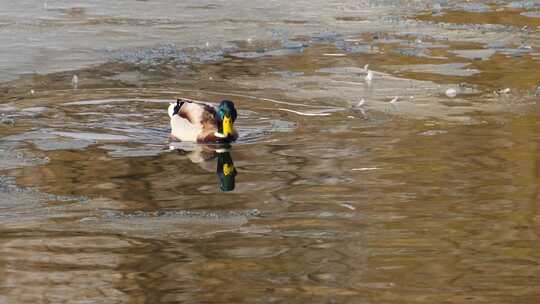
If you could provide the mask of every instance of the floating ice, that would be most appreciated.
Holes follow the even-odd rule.
[[[353,171],[368,171],[377,170],[380,168],[376,167],[363,167],[359,168],[355,168],[351,169]]]
[[[73,89],[77,89],[79,84],[79,80],[77,75],[73,75],[71,83],[73,88]]]
[[[536,0],[528,0],[524,1],[515,1],[508,4],[507,7],[519,9],[533,9],[537,6],[540,5],[540,1]]]
[[[99,147],[110,152],[107,154],[113,157],[137,157],[154,156],[158,155],[163,152],[163,147],[159,146],[147,146],[133,147],[129,147],[118,145],[104,145]]]
[[[355,42],[357,41],[344,40],[340,40],[335,43],[336,47],[348,53],[352,53],[373,54],[378,54],[380,50],[378,47],[370,44]]]
[[[524,12],[520,14],[523,16],[533,18],[540,18],[540,12],[536,12],[537,11],[533,12]]]
[[[304,74],[304,72],[286,71],[275,71],[277,72],[272,72],[272,74],[276,74],[282,76],[280,77],[287,78],[303,76]]]
[[[278,110],[284,111],[292,113],[299,115],[306,116],[328,116],[332,114],[330,113],[318,113],[306,112],[302,112],[294,110],[283,108],[278,108]]]
[[[510,93],[511,91],[511,89],[509,88],[505,88],[503,89],[499,89],[494,92],[497,95],[506,95]]]
[[[506,43],[501,41],[496,41],[487,44],[487,47],[491,49],[502,49],[506,47]]]
[[[490,58],[496,51],[492,49],[480,49],[476,50],[457,50],[451,51],[451,52],[461,57],[474,60],[486,60]]]
[[[333,32],[326,32],[322,33],[317,33],[311,36],[312,41],[317,42],[335,42],[341,35],[337,33]]]
[[[441,134],[445,134],[449,132],[445,130],[429,130],[420,133],[417,135],[424,136],[432,136]]]
[[[368,69],[367,74],[365,77],[365,81],[368,83],[372,83],[371,82],[373,78],[373,73],[370,69],[369,71]]]
[[[356,208],[350,204],[348,203],[340,203],[339,205],[351,210],[356,210]]]
[[[346,54],[336,53],[327,53],[323,54],[323,56],[338,57],[342,57],[346,56]]]
[[[407,71],[425,73],[444,75],[455,76],[471,76],[480,73],[479,70],[468,68],[464,68],[470,65],[469,63],[449,63],[447,64],[423,64],[403,66],[394,66],[398,69],[402,71]]]
[[[445,91],[446,96],[451,97],[449,98],[453,98],[457,96],[457,90],[453,88],[450,88]]]
[[[283,56],[297,53],[303,51],[303,48],[286,48],[282,49],[268,50],[263,50],[255,52],[237,52],[229,54],[229,56],[237,58],[248,59],[252,59],[264,57],[279,56]]]
[[[44,151],[63,150],[79,150],[84,149],[94,143],[93,141],[73,139],[68,140],[56,139],[45,139],[41,140],[35,140],[31,142],[40,150]]]
[[[95,141],[99,140],[108,141],[126,141],[131,139],[130,137],[121,135],[107,134],[102,133],[80,132],[68,132],[58,131],[54,131],[49,133],[64,137],[72,138],[77,139]]]
[[[24,112],[41,113],[49,110],[49,108],[45,107],[30,107],[22,109],[23,113]]]
[[[1,114],[0,119],[0,123],[13,126],[15,123],[15,119],[11,117],[4,115],[6,114]]]
[[[136,64],[144,64],[149,65],[156,64],[165,60],[167,60],[179,63],[188,63],[194,61],[202,61],[222,59],[226,52],[230,52],[237,47],[231,45],[218,49],[201,49],[190,52],[178,49],[175,44],[164,44],[150,48],[144,48],[125,50],[121,50],[112,52],[113,59]]]
[[[432,8],[432,15],[436,16],[440,16],[442,13],[442,9],[441,4],[437,3],[435,3]]]
[[[264,52],[238,52],[230,54],[231,57],[234,57],[244,59],[251,59],[263,57],[266,55]]]
[[[98,105],[111,103],[118,102],[124,102],[130,100],[128,99],[103,99],[99,100],[86,100],[71,102],[63,103],[62,106],[79,105]]]
[[[491,9],[489,6],[482,3],[462,3],[457,6],[457,9],[469,12],[481,13],[490,11]]]
[[[322,68],[316,71],[322,73],[326,73],[340,75],[349,75],[355,77],[359,75],[363,75],[367,73],[367,70],[363,68],[355,67],[332,67],[328,68]]]
[[[427,58],[431,57],[430,56],[426,54],[423,48],[405,49],[407,48],[396,48],[391,51],[399,55],[414,57]]]
[[[306,45],[300,42],[288,41],[284,43],[283,44],[283,48],[288,49],[301,49],[305,47]]]

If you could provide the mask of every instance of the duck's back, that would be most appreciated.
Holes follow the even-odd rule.
[[[213,116],[213,109],[209,105],[198,103],[191,102],[182,104],[181,115],[174,115],[171,120],[171,134],[177,139],[181,141],[190,141],[197,142],[200,136],[206,132],[209,127],[207,120],[212,120],[208,112],[212,112],[211,116]]]

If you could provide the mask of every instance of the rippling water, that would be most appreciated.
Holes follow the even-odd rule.
[[[414,121],[375,115],[367,120],[348,109],[326,116],[311,117],[280,111],[258,109],[246,100],[236,98],[241,112],[238,127],[243,138],[230,151],[237,171],[235,192],[225,193],[219,191],[215,157],[204,158],[204,148],[182,147],[185,151],[170,150],[167,140],[167,118],[162,100],[96,100],[65,103],[40,109],[38,116],[19,117],[20,124],[32,126],[28,131],[4,138],[3,145],[18,144],[44,162],[8,171],[18,181],[2,180],[3,194],[16,202],[3,204],[1,250],[3,279],[1,285],[6,301],[69,301],[156,302],[305,302],[349,301],[386,302],[483,302],[520,300],[533,303],[537,296],[538,242],[538,118],[535,112],[521,117],[477,117],[485,122],[474,127],[429,121]]]
[[[134,39],[135,49],[116,50],[108,62],[76,71],[25,75],[0,87],[0,303],[501,303],[537,303],[540,296],[540,211],[538,207],[540,178],[540,114],[536,96],[537,32],[527,33],[531,49],[510,44],[491,48],[473,33],[475,41],[448,41],[434,35],[422,42],[411,40],[406,26],[398,33],[371,32],[369,37],[326,33],[265,43],[263,50],[239,43],[233,48],[220,48],[220,60],[177,61],[186,54],[173,47],[140,48]],[[178,97],[216,102],[225,98],[233,100],[240,112],[236,125],[241,138],[229,148],[170,141],[166,107]],[[115,18],[96,17],[101,4],[71,7],[63,2],[49,4],[44,10],[74,23],[95,30],[122,27],[132,36],[143,21],[118,17],[125,3],[110,8]],[[479,14],[482,22],[501,15],[503,23],[522,25],[515,2],[508,12],[485,5],[434,7],[432,14],[422,12],[419,19],[461,22],[464,15]],[[194,11],[223,12],[234,8],[208,3],[187,8],[193,18]],[[338,6],[338,29],[344,21],[363,25],[364,15],[349,16]],[[312,27],[309,10],[303,13],[305,24],[282,16],[280,23]],[[497,38],[516,29],[481,28]],[[234,16],[225,23],[240,27],[253,23]],[[375,71],[373,83],[364,82],[366,62]],[[156,29],[154,11],[148,17],[148,36]],[[392,12],[398,4],[391,3],[392,8],[371,6],[372,12]],[[223,163],[235,168],[236,175],[223,177]],[[0,38],[3,19],[15,14],[12,5],[0,18]],[[444,95],[448,87],[456,88],[457,98]],[[167,19],[160,25],[166,27],[179,22]],[[440,28],[451,39],[457,33]],[[398,103],[388,103],[395,96],[400,96]],[[356,106],[361,98],[368,99],[364,105]],[[337,8],[316,2],[328,10]],[[27,20],[24,29],[36,25]],[[73,75],[78,75],[76,87],[72,83]],[[156,34],[160,41],[170,36]],[[431,24],[422,29],[429,33]]]

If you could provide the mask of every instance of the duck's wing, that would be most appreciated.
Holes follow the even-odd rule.
[[[217,130],[216,121],[216,112],[215,108],[211,105],[205,103],[195,102],[185,102],[182,106],[179,112],[180,116],[184,118],[199,128],[200,132],[198,133],[196,141],[199,142],[216,142],[219,138],[216,137],[215,134]]]
[[[171,135],[176,139],[182,141],[207,142],[216,140],[214,134],[217,129],[215,122],[216,111],[214,107],[205,103],[189,100],[179,99],[182,103],[178,113],[171,118]]]
[[[191,123],[188,119],[181,117],[175,114],[171,119],[171,135],[176,139],[182,141],[189,141],[196,142],[198,138],[202,131],[202,125],[196,124]]]
[[[215,125],[215,118],[216,112],[215,108],[211,105],[206,103],[193,101],[192,100],[178,99],[183,102],[179,112],[179,115],[194,124],[203,124],[206,122],[210,122]]]

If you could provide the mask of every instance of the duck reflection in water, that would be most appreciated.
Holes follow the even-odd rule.
[[[214,145],[193,143],[189,142],[174,142],[170,144],[170,150],[175,150],[184,155],[193,162],[197,164],[206,171],[213,172],[214,168],[219,180],[219,187],[221,191],[226,192],[233,191],[235,187],[235,180],[237,173],[237,171],[234,165],[230,150],[231,150],[231,146],[228,144],[218,144]],[[217,163],[213,161],[217,159]]]

